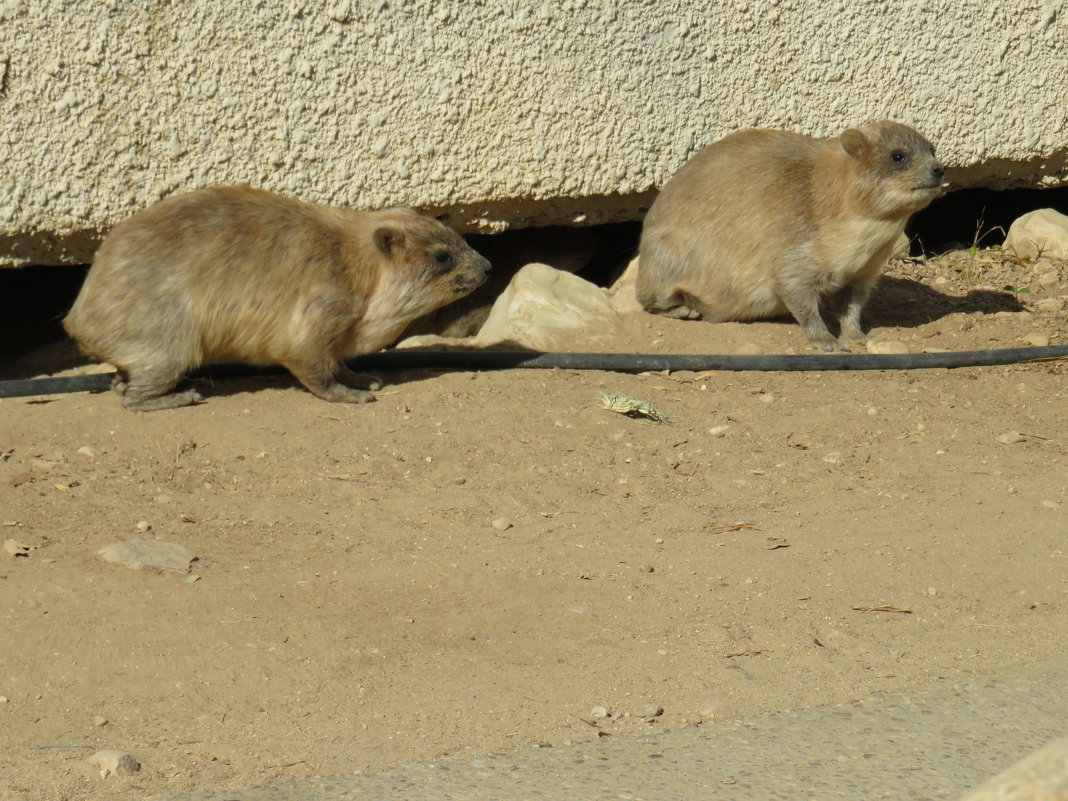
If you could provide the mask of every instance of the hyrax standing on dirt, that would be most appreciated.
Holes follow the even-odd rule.
[[[206,362],[232,360],[258,365],[282,364],[317,396],[327,401],[362,402],[373,400],[374,378],[351,372],[342,361],[390,345],[410,321],[474,290],[486,280],[490,265],[455,232],[437,221],[403,208],[369,212],[313,205],[243,186],[211,188],[169,198],[120,223],[103,242],[64,326],[87,354],[118,367],[116,386],[127,409],[146,411],[184,406],[202,399],[196,391],[169,392],[188,370]]]
[[[819,309],[823,298],[840,322],[842,338],[866,341],[860,326],[861,310],[909,216],[927,205],[941,190],[944,170],[929,142],[913,129],[889,120],[846,130],[837,139],[819,140],[790,132],[750,129],[729,135],[694,155],[664,187],[644,220],[637,280],[638,299],[648,311],[681,318],[702,318],[711,322],[760,318],[789,312],[800,324],[812,345],[826,351],[849,350],[830,333]]]

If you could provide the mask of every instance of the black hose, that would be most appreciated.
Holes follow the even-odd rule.
[[[477,370],[510,369],[546,369],[599,370],[619,372],[674,371],[817,371],[952,368],[989,366],[1068,357],[1068,345],[934,353],[900,354],[753,355],[618,354],[612,353],[544,353],[529,351],[442,351],[390,350],[364,356],[347,362],[352,369],[359,371],[430,369]],[[0,398],[105,390],[111,386],[114,373],[67,377],[0,381]],[[281,368],[259,368],[230,364],[199,368],[192,377],[232,378],[281,372]]]

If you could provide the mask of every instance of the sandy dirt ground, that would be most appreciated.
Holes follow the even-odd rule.
[[[0,536],[29,546],[28,555],[0,557],[0,799],[25,801],[146,799],[392,766],[449,755],[542,747],[847,701],[882,692],[925,690],[1062,668],[1068,647],[1068,361],[998,367],[874,372],[614,374],[594,371],[410,372],[390,375],[375,404],[326,405],[283,375],[204,384],[205,404],[144,415],[126,412],[111,392],[0,400]],[[1068,312],[1038,302],[1068,295],[1064,263],[1021,264],[995,251],[958,251],[930,261],[896,260],[866,315],[876,334],[920,350],[1018,347],[1037,335],[1059,345],[1068,339]],[[619,352],[805,352],[799,327],[786,322],[714,325],[631,315]],[[139,536],[185,545],[198,555],[191,575],[105,564],[97,550]],[[142,766],[136,775],[102,778],[85,760],[105,747],[128,751]],[[623,393],[659,409],[669,423],[625,417],[603,408],[601,393]]]

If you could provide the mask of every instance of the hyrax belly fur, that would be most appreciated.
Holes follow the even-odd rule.
[[[257,365],[282,364],[314,394],[328,401],[363,402],[373,400],[374,379],[351,372],[342,361],[392,344],[410,321],[469,293],[483,283],[491,266],[457,234],[436,220],[402,208],[371,212],[313,205],[248,187],[216,187],[169,198],[120,223],[103,242],[64,326],[87,354],[118,367],[117,385],[126,408],[144,411],[177,407],[201,400],[196,391],[170,392],[188,370],[208,361],[239,361]]]
[[[643,226],[637,282],[638,299],[647,310],[670,316],[719,322],[792,314],[814,347],[828,351],[849,349],[830,333],[820,313],[821,300],[839,320],[843,339],[867,340],[859,324],[862,309],[910,215],[927,205],[942,190],[944,170],[929,142],[908,126],[886,120],[847,130],[834,140],[819,140],[790,132],[751,129],[728,135],[692,157],[664,187],[650,209]]]

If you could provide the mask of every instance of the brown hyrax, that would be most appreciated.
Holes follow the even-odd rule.
[[[912,128],[889,120],[846,130],[836,139],[820,140],[789,132],[751,129],[731,134],[697,153],[666,184],[644,219],[636,289],[639,301],[649,311],[681,318],[701,318],[713,322],[753,319],[789,313],[798,321],[813,346],[828,351],[849,350],[830,333],[819,309],[823,299],[839,321],[843,339],[867,340],[860,326],[861,311],[908,217],[928,204],[942,190],[944,170],[930,143]]]
[[[351,372],[342,361],[392,344],[410,321],[470,292],[484,282],[491,266],[455,232],[434,219],[403,208],[368,212],[314,205],[244,186],[211,188],[169,198],[120,223],[103,242],[64,326],[87,354],[117,367],[116,387],[127,409],[146,411],[184,406],[201,400],[197,391],[170,392],[187,371],[205,362],[238,361],[256,365],[282,364],[317,396],[327,401],[362,402],[373,400],[374,378]]]

